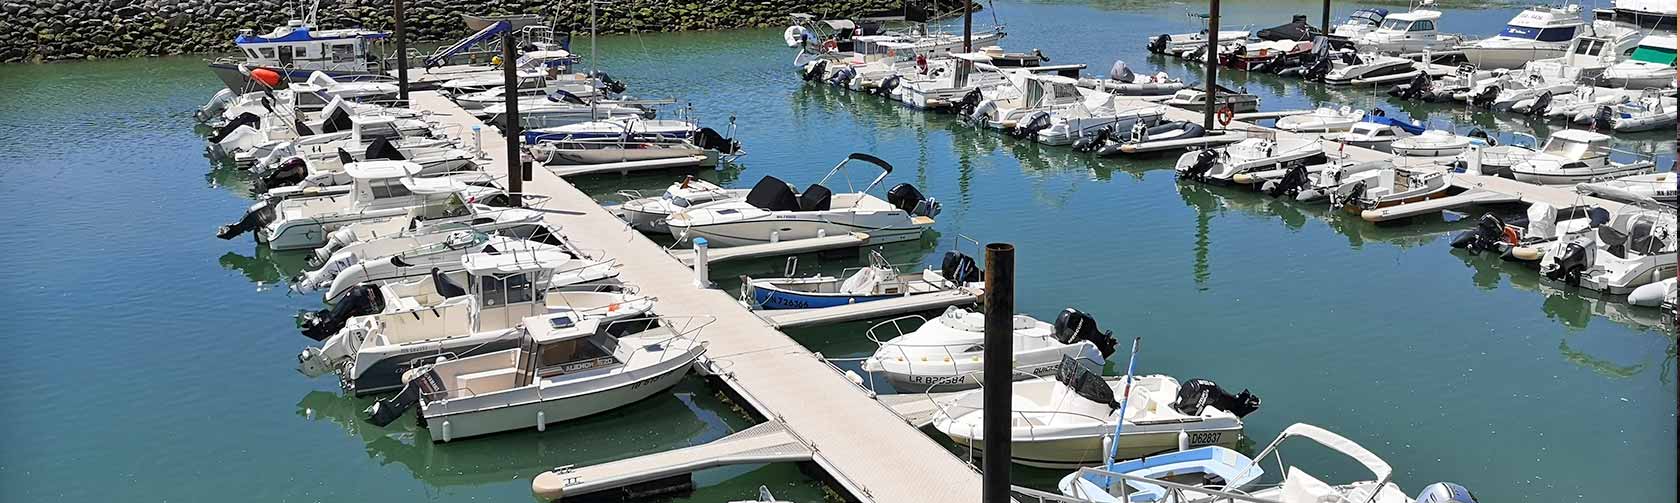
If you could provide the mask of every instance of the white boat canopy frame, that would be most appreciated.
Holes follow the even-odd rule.
[[[1338,434],[1307,423],[1295,423],[1285,429],[1272,443],[1252,458],[1257,465],[1268,455],[1274,453],[1281,443],[1288,439],[1298,437],[1306,438],[1353,459],[1376,475],[1376,487],[1381,488],[1391,481],[1393,469],[1387,462],[1358,444]],[[1370,497],[1366,499],[1365,503],[1373,502],[1382,491],[1372,491]]]
[[[817,184],[826,187],[828,180],[838,173],[850,162],[856,160],[875,165],[882,169],[882,173],[871,181],[863,190],[856,192],[868,193],[881,183],[893,170],[892,166],[884,160],[870,154],[855,152],[850,154],[827,173]],[[850,189],[850,182],[848,178],[848,188]]]

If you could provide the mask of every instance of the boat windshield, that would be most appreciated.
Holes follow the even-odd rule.
[[[1661,65],[1674,66],[1676,63],[1676,50],[1671,48],[1666,48],[1647,46],[1640,46],[1634,51],[1630,57],[1631,60],[1660,64]]]
[[[1401,19],[1387,19],[1381,25],[1381,29],[1399,31],[1406,31],[1412,21]]]
[[[679,196],[667,190],[662,197],[669,201],[674,207],[685,208],[691,205],[689,200],[681,196]]]
[[[1586,38],[1579,38],[1576,43],[1574,53],[1578,55],[1592,56],[1596,56],[1600,54],[1603,48],[1607,46],[1608,42],[1602,39]]]
[[[1565,42],[1571,40],[1575,34],[1575,27],[1536,28],[1513,25],[1508,25],[1500,35],[1504,37],[1547,42]]]
[[[1545,145],[1543,152],[1560,156],[1570,159],[1582,159],[1606,155],[1608,151],[1608,145],[1595,145],[1588,143],[1554,138]]]
[[[1377,24],[1384,16],[1376,12],[1367,10],[1360,10],[1350,15],[1349,21],[1354,24]]]

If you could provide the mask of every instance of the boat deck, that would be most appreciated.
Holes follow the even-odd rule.
[[[791,338],[773,328],[723,291],[695,287],[692,270],[653,241],[633,230],[583,192],[545,169],[534,169],[523,191],[549,197],[547,212],[549,224],[562,226],[580,247],[598,249],[621,262],[620,279],[659,299],[659,312],[672,315],[703,314],[715,316],[718,320],[699,335],[709,346],[707,357],[718,378],[764,417],[774,418],[812,449],[811,460],[857,501],[920,502],[979,502],[981,474],[924,433],[910,425]],[[433,119],[467,130],[481,122],[435,92],[411,93],[412,107],[432,112]],[[506,139],[486,126],[482,148],[491,158],[491,174],[505,175]]]

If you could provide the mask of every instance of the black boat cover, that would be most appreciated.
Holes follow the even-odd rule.
[[[800,209],[800,201],[788,184],[772,176],[764,176],[747,195],[746,202],[752,206],[771,211],[796,211]]]

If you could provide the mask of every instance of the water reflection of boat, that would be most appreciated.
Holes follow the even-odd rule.
[[[277,284],[296,276],[309,267],[308,262],[311,252],[306,250],[273,252],[266,246],[255,246],[254,256],[245,256],[235,252],[227,252],[217,260],[224,269],[239,271],[252,282],[260,286]]]
[[[1603,318],[1639,331],[1664,333],[1673,338],[1676,332],[1673,318],[1662,310],[1628,305],[1618,297],[1601,295],[1589,289],[1562,286],[1544,281],[1533,268],[1502,260],[1489,254],[1472,255],[1462,250],[1453,250],[1452,254],[1464,260],[1472,269],[1472,280],[1479,289],[1490,290],[1497,288],[1502,278],[1507,280],[1512,287],[1542,294],[1541,308],[1544,315],[1572,331],[1585,330],[1594,318]]]
[[[610,412],[575,421],[540,432],[533,430],[486,437],[463,443],[433,444],[427,431],[406,420],[381,428],[361,421],[361,410],[373,402],[324,391],[311,391],[297,405],[297,415],[310,420],[328,420],[365,444],[367,455],[381,465],[400,464],[429,487],[474,486],[526,478],[554,466],[600,462],[641,452],[653,452],[709,442],[752,424],[717,400],[706,383],[690,377],[671,390],[639,403],[637,407]],[[626,428],[627,424],[648,424],[647,428]]]

